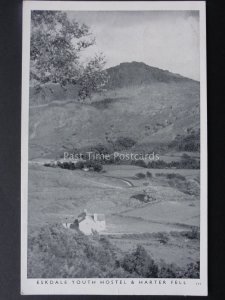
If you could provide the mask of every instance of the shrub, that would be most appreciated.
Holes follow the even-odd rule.
[[[135,174],[136,177],[140,179],[144,179],[146,176],[146,175],[142,173],[139,173]]]
[[[76,167],[75,163],[71,162],[65,162],[64,161],[63,166],[64,169],[75,170],[76,168]]]
[[[104,154],[105,155],[109,154],[110,150],[109,147],[106,146],[102,144],[99,144],[95,146],[91,149],[91,151],[96,152],[100,154]]]
[[[146,197],[146,195],[144,194],[137,194],[130,197],[133,198],[142,202],[144,202],[144,201]]]
[[[147,171],[146,175],[148,178],[152,178],[152,173],[148,171]]]
[[[147,166],[149,168],[153,168],[154,170],[154,168],[158,169],[162,169],[168,167],[167,163],[165,161],[161,160],[156,160],[158,161],[152,160],[154,161],[150,161]]]
[[[129,149],[130,148],[136,144],[136,141],[129,137],[118,137],[113,144],[114,144],[114,150],[116,151]]]
[[[108,277],[111,278],[127,278],[132,277],[132,275],[126,271],[121,267],[117,267],[115,270],[111,270],[108,274]]]
[[[144,160],[135,160],[131,162],[132,165],[139,166],[145,168],[147,167],[146,162],[145,164]]]
[[[148,195],[145,193],[141,194],[137,194],[130,197],[138,200],[141,202],[148,203],[154,201],[156,201],[156,198],[152,196]]]
[[[130,273],[136,277],[138,277],[153,278],[158,277],[158,267],[157,265],[152,258],[146,251],[144,247],[140,245],[137,245],[136,249],[131,253],[125,255],[121,262],[121,266],[122,266],[124,270]]]
[[[168,234],[165,232],[160,232],[158,233],[157,234],[157,238],[159,242],[163,244],[167,244],[169,240]]]
[[[84,162],[82,161],[78,161],[76,164],[76,169],[83,169],[84,167]]]
[[[49,167],[51,167],[51,164],[49,163],[44,163],[44,166]]]
[[[199,169],[200,167],[200,160],[195,159],[191,157],[184,153],[181,158],[180,165],[180,167],[190,169]]]
[[[185,237],[189,238],[190,239],[200,239],[200,232],[198,227],[192,227],[191,230],[183,233]]]
[[[93,168],[94,171],[99,172],[103,169],[102,164],[98,161],[92,160],[88,160],[90,161],[86,162],[86,166],[89,168]]]
[[[158,177],[165,177],[165,173],[156,173],[155,176]]]
[[[164,177],[170,180],[176,179],[184,181],[186,180],[186,178],[178,173],[156,173],[155,175],[158,177]]]
[[[181,278],[182,276],[182,270],[175,264],[167,264],[163,261],[162,260],[159,264],[159,268],[158,277],[161,278]]]
[[[178,179],[183,181],[187,179],[186,178],[178,173],[169,173],[165,174],[168,179]]]
[[[184,153],[183,153],[181,157],[182,160],[187,160],[191,158],[188,154]]]
[[[187,264],[185,268],[183,269],[182,269],[175,264],[167,264],[162,260],[158,265],[159,270],[158,275],[159,278],[201,278],[199,277],[200,271],[200,265],[199,261],[193,263]]]
[[[185,278],[200,278],[200,263],[198,260],[197,262],[188,264],[185,271],[183,273],[182,277]]]

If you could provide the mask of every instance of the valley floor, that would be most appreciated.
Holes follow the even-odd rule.
[[[28,232],[34,231],[46,224],[72,222],[85,208],[90,212],[105,213],[107,230],[102,234],[106,234],[112,243],[125,252],[136,247],[137,244],[141,244],[158,260],[163,259],[169,263],[175,263],[181,266],[199,260],[199,237],[188,238],[185,232],[191,231],[195,228],[199,228],[200,212],[199,187],[199,170],[180,170],[168,169],[152,170],[139,167],[122,165],[110,165],[104,166],[104,173],[86,172],[79,170],[71,171],[58,168],[51,168],[35,164],[29,164],[29,186],[28,209]],[[186,180],[167,180],[166,173],[180,173]],[[147,194],[155,201],[144,203],[133,196]],[[140,172],[146,174],[147,170],[152,173],[152,178],[137,179],[136,174]]]

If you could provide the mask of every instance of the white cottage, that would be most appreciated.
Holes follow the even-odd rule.
[[[98,213],[91,214],[87,213],[87,210],[83,210],[85,211],[79,215],[75,222],[78,226],[79,230],[85,234],[85,235],[89,235],[93,233],[93,231],[95,231],[99,232],[104,231],[106,227],[105,216],[104,214],[96,214]]]

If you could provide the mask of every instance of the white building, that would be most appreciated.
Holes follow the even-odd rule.
[[[93,233],[93,231],[95,231],[99,232],[104,231],[106,227],[105,216],[104,214],[96,214],[98,213],[91,214],[87,213],[87,210],[83,210],[85,211],[78,216],[79,217],[75,221],[78,225],[79,230],[85,234],[85,235],[89,235]]]

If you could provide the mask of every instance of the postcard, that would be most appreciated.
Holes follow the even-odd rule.
[[[207,295],[207,126],[206,59],[206,31],[205,2],[191,1],[125,1],[23,1],[22,111],[21,186],[21,295]]]

